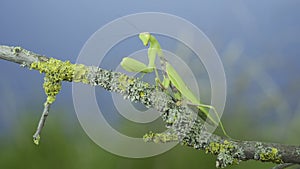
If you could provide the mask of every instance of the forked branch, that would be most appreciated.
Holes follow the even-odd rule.
[[[257,141],[250,141],[234,140],[222,137],[208,132],[204,126],[204,122],[199,118],[195,112],[185,105],[177,105],[167,93],[157,90],[154,86],[140,80],[118,72],[114,72],[92,66],[88,66],[80,64],[73,64],[68,61],[65,62],[33,53],[20,47],[0,46],[0,58],[8,61],[17,63],[24,67],[37,70],[45,74],[45,78],[44,87],[47,97],[44,110],[34,137],[37,142],[43,127],[51,105],[55,100],[56,94],[60,91],[61,83],[64,81],[80,82],[94,86],[99,86],[109,91],[118,93],[122,95],[127,99],[144,104],[147,107],[152,107],[163,113],[162,118],[168,128],[167,132],[157,134],[150,132],[143,137],[147,141],[152,141],[158,143],[162,143],[172,141],[177,141],[184,145],[210,153],[217,156],[216,167],[225,167],[232,164],[237,164],[241,161],[252,160],[258,160],[264,162],[271,162],[281,164],[286,164],[277,167],[286,166],[290,166],[286,163],[300,164],[300,146],[271,143],[265,143]]]

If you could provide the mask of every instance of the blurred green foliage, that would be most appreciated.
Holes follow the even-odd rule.
[[[2,136],[0,144],[0,168],[19,169],[23,168],[38,169],[42,168],[45,169],[61,168],[76,169],[88,168],[93,169],[105,168],[110,169],[136,169],[150,169],[154,168],[175,169],[187,168],[192,169],[200,168],[204,169],[215,168],[215,156],[206,154],[202,151],[195,150],[191,148],[178,145],[171,150],[163,154],[151,158],[137,159],[126,158],[114,155],[102,149],[90,140],[80,126],[78,121],[72,116],[67,118],[64,112],[56,112],[51,114],[48,119],[42,135],[41,144],[38,146],[34,145],[32,141],[32,134],[36,126],[37,118],[25,113],[19,119],[18,123],[14,124],[15,128],[9,132],[10,134]],[[270,168],[274,164],[251,161],[243,162],[239,165],[227,167],[232,169],[235,168]]]

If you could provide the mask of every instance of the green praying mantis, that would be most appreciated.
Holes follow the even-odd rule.
[[[216,125],[220,124],[220,126],[225,136],[229,137],[225,130],[223,125],[220,120],[220,118],[216,110],[213,106],[204,104],[203,105],[200,101],[187,86],[180,76],[171,64],[167,61],[163,55],[163,53],[159,43],[155,37],[148,32],[139,33],[139,37],[145,47],[149,44],[148,53],[148,57],[149,63],[147,65],[137,60],[127,57],[123,58],[121,64],[122,68],[129,72],[133,72],[144,73],[144,74],[153,72],[154,70],[156,76],[155,80],[156,82],[156,86],[160,86],[166,91],[170,87],[176,100],[180,100],[187,99],[189,103],[187,104],[195,106],[199,109],[200,117],[204,120],[208,119],[212,124],[212,125]],[[163,81],[160,80],[156,66],[155,61],[157,56],[160,58],[162,70],[163,77]],[[218,119],[216,120],[209,115],[209,109],[212,109]]]

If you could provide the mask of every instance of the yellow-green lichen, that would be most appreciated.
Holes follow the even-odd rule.
[[[148,134],[147,132],[143,137],[143,139],[145,142],[149,142],[153,141],[155,143],[164,143],[178,141],[178,136],[175,134],[166,132],[164,133],[153,133],[151,130]]]
[[[123,93],[125,91],[128,85],[127,81],[128,77],[127,76],[122,74],[123,75],[119,76],[118,80],[119,84],[118,83],[118,87]]]
[[[262,152],[259,154],[261,162],[262,161],[270,161],[276,163],[281,163],[283,162],[281,158],[278,153],[278,149],[274,148],[272,148],[268,151],[264,152]]]
[[[35,138],[33,138],[33,141],[35,145],[39,145],[40,137],[40,135],[39,135]]]
[[[283,162],[281,158],[281,156],[278,149],[274,147],[266,147],[260,142],[259,142],[255,144],[256,151],[254,155],[254,159],[259,160],[266,162],[281,163]]]
[[[129,77],[123,74],[119,76],[118,79],[118,87],[123,93],[127,88],[128,86],[134,84],[135,82],[136,81],[132,78],[129,78]]]
[[[126,81],[128,81],[128,84],[132,84],[136,81],[132,78],[130,78]]]
[[[234,150],[234,145],[232,145],[229,141],[225,140],[224,140],[223,144],[214,142],[211,142],[207,148],[206,146],[206,153],[219,154],[221,152],[230,152],[233,148]]]
[[[22,50],[22,48],[18,46],[17,46],[13,48],[13,54],[18,56],[18,55]]]
[[[144,97],[145,95],[146,94],[142,91],[139,93],[140,97]]]
[[[239,162],[239,159],[236,159],[239,157],[236,157],[234,152],[235,148],[235,146],[230,142],[226,140],[224,140],[223,143],[221,143],[211,142],[206,149],[206,153],[210,153],[218,155],[217,156],[216,167],[219,168],[223,168],[229,165],[236,164],[240,163]]]
[[[87,73],[87,69],[84,65],[78,64],[73,64],[69,62],[71,61],[66,61],[64,62],[53,58],[49,58],[49,59],[42,61],[35,62],[30,65],[30,68],[33,69],[37,70],[41,73],[45,73],[45,75],[43,87],[47,96],[47,104],[51,104],[55,101],[56,97],[60,90],[62,81],[70,81],[88,83],[88,81],[86,78],[85,74]]]

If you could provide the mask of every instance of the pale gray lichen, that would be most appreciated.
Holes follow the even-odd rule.
[[[192,144],[191,145],[195,143],[195,136],[194,129],[199,127],[198,125],[195,125],[196,123],[200,125],[202,125],[203,124],[199,124],[197,120],[197,114],[192,111],[184,106],[180,106],[182,107],[177,107],[171,111],[168,112],[170,117],[176,117],[176,119],[171,126],[171,128],[175,131],[177,131],[179,141],[184,145],[188,144]],[[171,114],[174,113],[174,115]]]
[[[218,168],[223,168],[229,165],[231,165],[235,162],[235,158],[232,157],[232,155],[230,155],[225,152],[221,152],[217,155],[216,166]]]
[[[300,148],[296,148],[295,153],[297,154],[295,155],[300,155]]]
[[[236,146],[234,147],[239,147],[235,149],[235,151],[232,156],[235,158],[240,159],[245,159],[246,157],[245,152],[244,154],[244,149],[241,147]]]
[[[89,68],[88,66],[88,71],[87,78],[89,82],[88,83],[93,86],[97,86],[98,85],[104,88],[105,89],[110,91],[111,89],[110,81],[111,79],[111,73],[110,71],[99,68],[98,67],[90,66]]]
[[[153,106],[153,104],[151,98],[151,92],[152,94],[155,88],[147,83],[137,80],[136,78],[130,77],[122,73],[110,71],[95,67],[89,67],[89,72],[87,76],[88,81],[89,79],[89,84],[93,85],[94,86],[98,85],[109,91],[111,91],[119,93],[123,95],[124,99],[128,99],[132,102],[140,102],[146,106],[147,107]]]
[[[217,155],[216,167],[223,168],[229,165],[236,164],[237,164],[243,159],[246,157],[244,153],[244,150],[237,145],[238,144],[232,141],[224,140],[223,139],[223,143],[216,142],[212,141],[206,146],[205,147],[206,153],[211,153]]]
[[[199,132],[199,134],[197,134],[197,136],[195,140],[196,140],[196,145],[195,143],[193,147],[196,149],[201,149],[206,148],[209,144],[209,139],[211,139],[211,133],[205,132],[201,132],[205,126],[203,125],[201,126],[197,129],[197,132]]]
[[[150,98],[151,101],[152,99],[153,107],[154,108],[158,111],[163,112],[167,111],[169,107],[168,105],[170,104],[170,100],[172,100],[172,98],[170,96],[163,92],[158,90],[154,90],[151,95]]]

